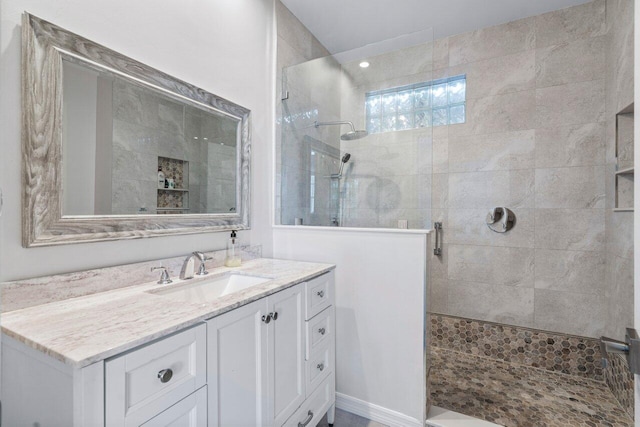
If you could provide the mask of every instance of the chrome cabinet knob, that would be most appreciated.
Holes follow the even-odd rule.
[[[158,377],[162,383],[166,383],[170,381],[173,375],[173,371],[170,369],[164,369],[158,372]]]
[[[320,290],[322,291],[318,291],[317,294],[318,296],[322,298],[323,296],[324,298],[324,291]]]
[[[272,316],[272,314],[270,313],[266,315],[263,315],[262,317],[262,321],[267,324],[270,323]]]
[[[326,331],[325,328],[319,328],[318,331],[321,335],[325,335]]]
[[[323,371],[325,367],[323,363],[319,363],[317,366],[317,369],[321,371],[321,372]]]
[[[271,316],[274,321],[278,319],[278,312],[275,312],[271,314]]]

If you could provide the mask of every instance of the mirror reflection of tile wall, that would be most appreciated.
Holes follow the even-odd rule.
[[[113,84],[113,137],[112,214],[161,213],[194,213],[231,212],[235,211],[236,152],[237,126],[235,122],[204,113],[194,108],[186,107],[146,90],[115,80]],[[158,183],[158,166],[163,169],[166,179],[172,179],[176,182],[175,189],[162,189]]]

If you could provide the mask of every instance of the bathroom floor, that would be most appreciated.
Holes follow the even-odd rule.
[[[336,413],[334,422],[333,426],[336,427],[388,427],[384,425],[379,423],[339,409],[336,409]],[[318,427],[328,427],[326,415],[319,421]]]
[[[609,390],[604,382],[567,375],[444,349],[431,348],[432,366],[429,383],[431,391],[432,404],[441,407],[509,427],[543,426],[548,427],[583,426],[614,426],[618,427],[633,426],[633,422]]]

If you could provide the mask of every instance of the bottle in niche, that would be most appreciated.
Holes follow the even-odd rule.
[[[236,230],[233,230],[229,239],[227,243],[226,257],[225,262],[225,266],[230,267],[237,267],[241,265],[240,248],[239,240],[237,238]]]
[[[165,175],[163,171],[161,166],[158,166],[158,188],[165,188]]]

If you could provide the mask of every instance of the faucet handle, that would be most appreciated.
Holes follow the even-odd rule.
[[[172,280],[170,279],[167,267],[161,266],[155,266],[157,267],[152,267],[151,269],[152,273],[153,271],[161,269],[162,271],[161,277],[159,281],[156,283],[161,284],[167,284],[172,283]]]
[[[192,253],[195,256],[200,260],[200,265],[197,273],[196,274],[200,276],[208,274],[208,272],[206,269],[205,262],[210,260],[214,258],[208,256],[202,252],[198,251],[196,251]]]

